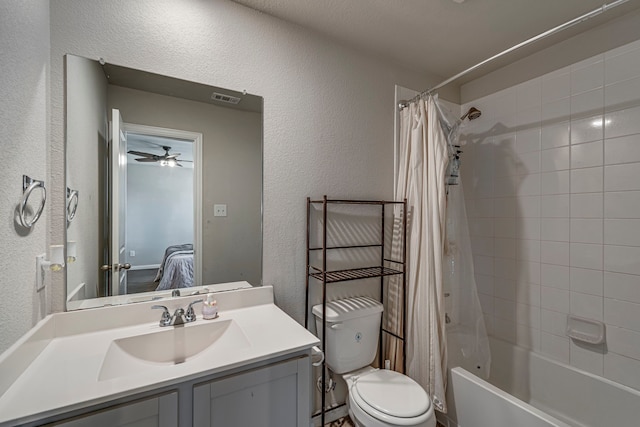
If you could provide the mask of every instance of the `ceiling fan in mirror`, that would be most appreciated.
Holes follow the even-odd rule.
[[[162,149],[166,152],[162,155],[159,155],[145,152],[132,150],[128,151],[128,153],[138,156],[143,156],[134,160],[141,162],[158,162],[162,166],[177,167],[184,167],[179,163],[184,162],[193,162],[190,160],[182,160],[178,158],[182,153],[176,153],[170,154],[171,148],[170,146],[162,146]]]

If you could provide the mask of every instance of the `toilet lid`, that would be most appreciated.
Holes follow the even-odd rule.
[[[362,376],[358,378],[352,388],[358,395],[362,401],[379,412],[393,417],[404,418],[416,417],[424,414],[429,410],[431,403],[428,395],[419,384],[407,376],[391,370],[381,369]]]

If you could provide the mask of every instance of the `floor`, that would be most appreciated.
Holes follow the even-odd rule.
[[[129,270],[127,277],[127,284],[128,294],[143,292],[154,291],[159,284],[153,282],[158,269],[148,269],[146,270]]]
[[[330,423],[325,425],[325,427],[355,427],[355,425],[348,416],[346,416]],[[444,427],[443,425],[438,422],[436,427]]]

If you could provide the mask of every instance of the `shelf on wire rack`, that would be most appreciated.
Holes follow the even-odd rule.
[[[345,281],[381,277],[401,274],[404,272],[386,267],[375,266],[377,267],[370,267],[350,269],[331,271],[326,272],[326,283],[332,283]],[[322,281],[323,279],[323,274],[321,270],[312,267],[317,272],[309,273],[310,276]]]

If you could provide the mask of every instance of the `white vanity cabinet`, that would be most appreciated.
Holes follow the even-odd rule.
[[[75,427],[178,427],[178,392],[172,392],[118,405],[95,411],[77,417],[46,425],[48,426]]]
[[[300,357],[213,380],[202,384],[197,384],[193,389],[193,425],[199,427],[251,426],[256,427],[295,427],[309,425],[310,419],[310,363],[308,357]]]

